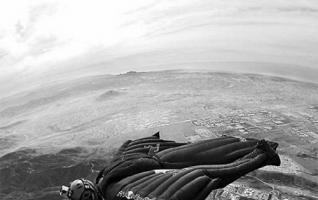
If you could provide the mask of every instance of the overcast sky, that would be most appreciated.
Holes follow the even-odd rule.
[[[97,63],[107,62],[117,57],[133,55],[143,52],[162,52],[153,54],[154,60],[139,61],[135,64],[146,65],[164,58],[165,52],[168,60],[177,62],[186,61],[246,61],[284,63],[318,69],[318,0],[312,0],[177,0],[86,0],[0,0],[0,83],[12,78],[31,77],[43,72],[57,69],[63,70],[73,65],[69,63],[81,64],[84,68]],[[112,72],[112,67],[108,65],[108,72]]]
[[[130,20],[126,15],[127,11],[136,9],[146,3],[138,0],[136,1],[104,1],[58,0],[32,0],[28,1],[12,0],[7,1],[1,1],[0,12],[0,47],[1,69],[3,73],[20,71],[27,68],[39,68],[44,63],[59,60],[69,59],[74,56],[84,53],[95,47],[108,46],[113,45],[130,37],[138,36],[140,29],[129,30],[129,33],[121,31],[121,27]],[[125,27],[127,32],[130,27]]]

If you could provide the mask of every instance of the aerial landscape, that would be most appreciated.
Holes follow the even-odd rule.
[[[109,164],[116,150],[126,140],[149,136],[159,131],[162,138],[182,142],[193,142],[227,135],[242,138],[250,137],[278,142],[277,152],[281,159],[281,166],[266,166],[252,172],[221,189],[213,190],[206,200],[318,200],[318,18],[318,3],[314,0],[268,0],[252,1],[220,0],[206,1],[202,0],[162,1],[139,0],[133,1],[39,0],[30,1],[6,0],[0,7],[0,200],[60,200],[59,192],[60,186],[80,177],[94,180],[100,170]]]
[[[271,191],[280,199],[318,199],[317,182],[318,132],[318,84],[306,83],[277,77],[249,74],[219,73],[175,71],[161,71],[159,72],[130,72],[125,74],[92,76],[56,85],[5,99],[1,103],[1,152],[0,179],[1,199],[15,199],[17,194],[22,199],[58,199],[58,186],[77,177],[94,177],[101,168],[107,163],[118,146],[128,138],[136,138],[160,131],[164,138],[182,141],[194,141],[226,135],[245,137],[264,138],[280,143],[278,151],[282,160],[282,167],[265,167],[250,174],[224,189],[226,191],[233,191],[233,187],[248,188],[253,191],[262,191],[267,198]],[[226,192],[220,192],[215,199],[227,199]],[[254,193],[245,193],[241,191],[242,196]]]

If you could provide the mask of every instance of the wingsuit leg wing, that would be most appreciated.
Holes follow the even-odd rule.
[[[252,152],[258,146],[259,140],[246,138],[246,139],[227,136],[224,136],[219,138],[206,140],[177,147],[168,149],[157,153],[157,155],[161,162],[164,168],[183,168],[196,165],[213,164],[224,164],[231,163],[236,160],[243,157],[248,154]]]
[[[280,165],[280,161],[279,157],[269,143],[263,140],[257,142],[257,143],[253,150],[233,162],[225,164],[210,164],[196,165],[181,169],[166,169],[152,170],[134,175],[126,178],[116,183],[115,187],[121,187],[118,193],[114,195],[117,199],[130,199],[149,200],[153,199],[160,200],[204,200],[212,190],[221,188],[250,172],[266,165]]]

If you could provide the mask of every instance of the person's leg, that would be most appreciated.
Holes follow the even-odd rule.
[[[233,162],[226,164],[218,164],[214,165],[210,164],[206,165],[199,165],[188,167],[181,169],[151,170],[133,175],[118,182],[116,187],[120,188],[120,196],[132,197],[133,195],[144,199],[149,198],[149,199],[166,200],[166,199],[173,200],[204,200],[212,190],[224,187],[244,175],[263,166],[270,165],[280,165],[280,160],[278,155],[268,142],[261,140],[257,144],[253,151],[240,158]]]
[[[271,165],[280,166],[280,158],[270,144],[263,140],[260,140],[253,151],[247,154],[234,162],[226,164],[212,165],[201,165],[185,168],[165,182],[155,188],[148,196],[153,197],[160,197],[157,199],[172,199],[195,200],[204,200],[211,191],[211,190],[224,187],[244,175],[252,171],[267,165]],[[144,186],[144,190],[147,190],[148,186]]]
[[[230,163],[252,152],[256,147],[259,140],[253,139],[243,139],[232,137],[227,137],[216,138],[185,145],[178,147],[161,151],[157,155],[161,162],[164,168],[181,168],[198,165],[202,165],[225,164]]]

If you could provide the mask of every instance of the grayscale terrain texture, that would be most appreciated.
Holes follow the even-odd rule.
[[[7,97],[1,101],[0,125],[0,198],[5,200],[14,199],[61,199],[58,195],[59,186],[79,177],[95,178],[98,171],[107,164],[116,148],[128,138],[134,139],[160,131],[163,138],[181,141],[194,141],[220,136],[224,134],[236,136],[263,138],[276,141],[280,144],[278,151],[282,160],[282,167],[266,167],[251,173],[222,190],[213,191],[208,199],[231,199],[235,197],[245,199],[318,199],[317,169],[318,151],[318,84],[307,83],[277,77],[251,74],[176,71],[143,72],[130,72],[118,75],[109,75],[91,76],[57,84]]]

